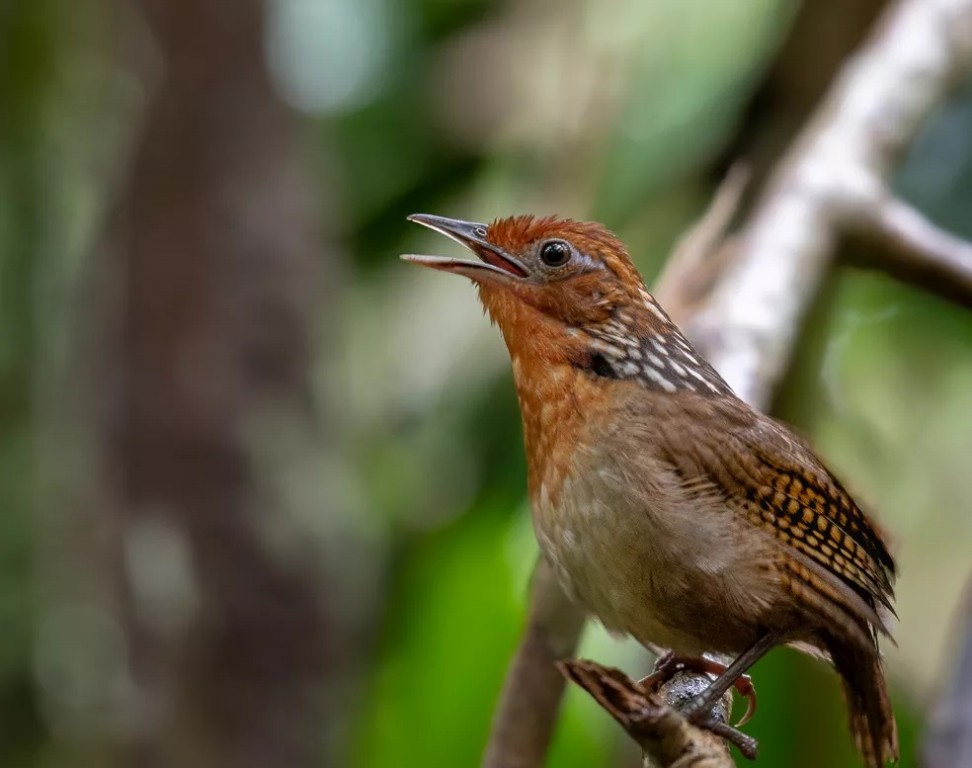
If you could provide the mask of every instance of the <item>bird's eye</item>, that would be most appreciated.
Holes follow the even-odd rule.
[[[572,252],[569,244],[561,240],[552,240],[543,244],[539,253],[540,257],[544,264],[551,267],[557,267],[562,266],[568,262],[571,257]]]

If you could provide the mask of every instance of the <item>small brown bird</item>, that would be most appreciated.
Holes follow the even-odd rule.
[[[609,629],[630,634],[645,645],[671,648],[679,657],[700,658],[705,651],[730,655],[736,659],[684,713],[703,724],[711,707],[755,661],[776,645],[788,644],[830,659],[843,680],[854,737],[868,765],[876,768],[898,757],[896,726],[885,682],[876,638],[889,634],[881,614],[893,613],[894,562],[877,529],[804,441],[786,427],[740,401],[716,371],[697,353],[650,294],[621,242],[601,225],[552,217],[518,216],[485,225],[417,213],[409,218],[472,249],[479,261],[407,254],[405,260],[471,278],[491,319],[500,327],[510,354],[523,423],[534,526],[541,551],[558,572],[566,591]]]

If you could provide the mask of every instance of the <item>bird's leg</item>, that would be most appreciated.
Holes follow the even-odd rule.
[[[677,672],[688,671],[720,677],[726,673],[728,669],[726,665],[705,657],[681,656],[669,651],[658,658],[651,674],[639,681],[640,685],[648,691],[671,679]],[[732,684],[738,693],[747,699],[747,709],[743,717],[735,725],[736,729],[748,722],[755,713],[757,705],[756,691],[749,676],[742,673]],[[713,699],[713,705],[718,699]]]
[[[766,633],[732,662],[710,686],[681,709],[682,714],[692,722],[709,727],[710,710],[729,688],[734,686],[751,666],[777,644],[777,637],[772,633]],[[749,708],[741,723],[745,723],[752,714]],[[750,699],[752,709],[756,697]],[[751,680],[748,685],[751,689]]]

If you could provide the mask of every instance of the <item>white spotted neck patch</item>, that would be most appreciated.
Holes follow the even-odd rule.
[[[649,294],[644,291],[645,305],[652,315],[651,331],[634,332],[638,326],[631,311],[625,308],[616,309],[611,319],[605,323],[584,329],[591,340],[588,359],[574,364],[599,377],[622,380],[637,380],[649,389],[671,393],[685,391],[714,395],[732,394],[731,388],[712,366],[700,356]]]

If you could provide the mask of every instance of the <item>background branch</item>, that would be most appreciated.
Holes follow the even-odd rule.
[[[943,673],[947,682],[947,689],[932,711],[922,759],[923,768],[950,768],[972,765],[972,581],[966,589],[966,597],[955,626],[959,642],[955,661],[949,664]]]
[[[805,314],[813,301],[841,237],[866,223],[873,228],[888,200],[887,177],[903,149],[915,135],[926,116],[972,63],[972,0],[899,0],[886,10],[857,54],[851,59],[770,179],[730,252],[725,240],[713,238],[706,228],[728,220],[721,204],[715,204],[695,235],[684,240],[678,258],[694,265],[705,261],[691,244],[700,242],[711,255],[722,249],[725,269],[714,282],[710,301],[698,312],[698,279],[675,263],[668,267],[655,295],[744,401],[765,411],[788,364]],[[539,616],[537,606],[561,605],[556,624],[582,629],[576,611],[564,598],[538,592],[560,590],[554,580],[536,580],[526,633],[508,677],[487,750],[489,768],[541,765],[562,685],[548,678],[543,692],[528,684],[525,675],[529,663],[547,663],[557,653],[550,643],[549,620]],[[913,240],[951,246],[925,249],[926,272],[963,263],[957,241],[932,232],[896,208],[891,219]],[[517,716],[523,709],[513,699],[518,691],[528,691],[527,702],[549,708],[529,719]],[[559,636],[564,648],[575,648],[577,640]],[[526,732],[535,720],[545,723],[542,731]],[[716,199],[736,196],[731,189]],[[911,248],[912,258],[918,258],[919,249]]]
[[[848,249],[848,264],[882,271],[899,280],[919,286],[927,291],[965,307],[972,307],[972,244],[941,229],[904,201],[893,197],[888,197],[865,211],[852,223],[866,247]]]
[[[565,681],[554,663],[575,653],[585,618],[583,612],[571,603],[559,586],[555,575],[542,557],[536,564],[531,585],[531,602],[526,630],[509,669],[495,715],[492,733],[483,763],[488,768],[523,768],[542,764],[556,719]]]
[[[968,0],[900,0],[888,8],[859,52],[852,57],[817,111],[769,181],[740,236],[740,254],[704,311],[694,316],[684,329],[741,397],[752,404],[764,404],[786,369],[804,316],[833,257],[840,236],[853,229],[852,222],[872,219],[872,211],[887,199],[887,179],[902,150],[916,134],[926,116],[972,63],[972,2]]]

